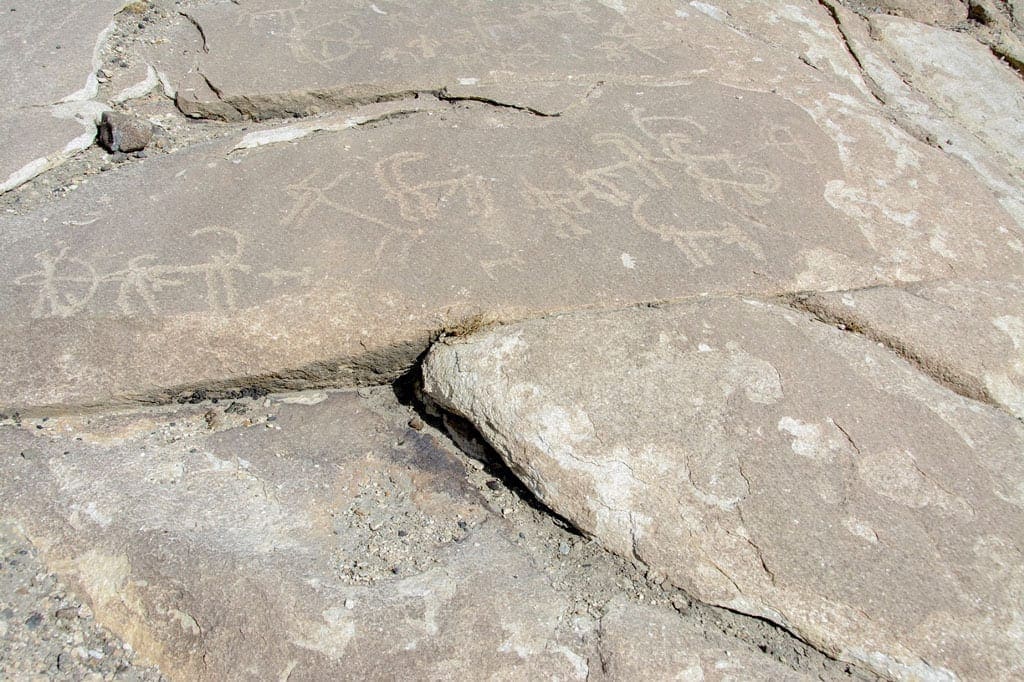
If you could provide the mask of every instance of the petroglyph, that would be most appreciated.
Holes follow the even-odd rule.
[[[236,26],[269,35],[282,34],[287,36],[286,42],[297,63],[325,65],[345,61],[359,51],[372,47],[371,42],[363,38],[358,28],[346,17],[327,18],[307,1],[303,0],[299,4],[290,7],[254,10],[244,5],[240,6],[240,13],[236,21]]]
[[[378,163],[375,168],[375,174],[387,197],[398,204],[401,216],[405,221],[434,220],[441,216],[443,209],[456,207],[446,205],[450,202],[457,202],[472,216],[484,219],[489,218],[494,210],[493,201],[487,178],[473,173],[465,165],[453,169],[455,176],[445,179],[433,179],[417,182],[409,177],[433,177],[433,173],[411,170],[406,167],[428,159],[426,154],[412,152],[399,152]]]
[[[745,250],[758,260],[765,260],[764,251],[741,229],[730,222],[715,230],[689,229],[683,226],[662,223],[652,224],[644,215],[643,209],[646,198],[640,198],[634,203],[632,215],[635,222],[640,228],[657,235],[677,247],[693,267],[698,268],[714,265],[717,260],[713,253],[724,246],[733,246]]]
[[[780,124],[773,121],[767,121],[761,126],[759,137],[767,147],[774,149],[789,159],[803,165],[815,165],[816,163],[812,147],[799,139],[790,126]]]
[[[634,60],[639,56],[649,59],[657,63],[666,63],[665,59],[657,53],[658,45],[651,33],[642,33],[624,23],[617,23],[604,32],[604,40],[595,46],[595,50],[603,54],[604,58],[610,62],[620,62],[627,63]]]
[[[398,227],[380,219],[361,212],[353,208],[345,201],[344,188],[349,180],[348,174],[343,173],[330,177],[329,173],[317,170],[299,181],[287,187],[286,192],[296,198],[290,211],[282,220],[282,225],[286,226],[305,223],[318,208],[325,207],[334,212],[340,213],[375,226],[387,233],[398,231]]]
[[[192,231],[191,238],[210,242],[203,251],[210,257],[205,262],[175,265],[162,263],[157,255],[143,254],[130,258],[123,268],[102,272],[92,261],[74,256],[71,247],[64,246],[55,252],[49,250],[34,255],[40,269],[16,277],[13,284],[39,289],[30,313],[34,319],[51,318],[68,318],[87,311],[104,307],[108,302],[100,300],[100,292],[110,287],[115,293],[110,306],[126,316],[159,314],[163,308],[160,299],[162,294],[174,290],[181,296],[188,295],[197,296],[204,308],[212,311],[237,309],[239,305],[240,278],[257,277],[267,279],[274,286],[290,280],[308,284],[309,271],[288,271],[277,268],[264,272],[254,272],[253,266],[243,261],[243,237],[239,232],[223,227],[212,226]]]
[[[566,164],[562,167],[569,189],[548,189],[523,180],[521,191],[527,205],[546,214],[559,228],[559,237],[583,237],[591,232],[586,225],[587,216],[612,209],[628,209],[635,225],[674,244],[694,267],[703,267],[716,262],[706,242],[713,242],[746,250],[759,260],[764,258],[764,251],[751,236],[735,223],[750,224],[743,206],[760,207],[770,204],[782,184],[777,174],[728,150],[707,153],[703,140],[710,134],[706,126],[687,116],[647,115],[642,107],[631,107],[631,121],[639,136],[618,132],[598,133],[591,137],[594,147],[606,150],[614,160],[610,163],[585,170],[578,170]],[[735,218],[714,229],[690,229],[648,219],[644,214],[645,205],[674,200],[680,185],[695,187],[699,198],[722,209]],[[800,159],[803,164],[810,161],[805,149],[785,126],[773,126],[772,135],[764,139],[763,145]]]

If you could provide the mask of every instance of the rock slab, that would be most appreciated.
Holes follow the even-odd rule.
[[[9,313],[0,333],[0,361],[12,369],[0,392],[0,411],[179,399],[198,387],[228,391],[258,384],[273,390],[378,381],[405,371],[439,329],[479,312],[512,319],[584,307],[605,307],[712,292],[848,289],[958,271],[1008,276],[1020,267],[1008,243],[1013,220],[953,162],[925,146],[912,153],[929,166],[927,178],[911,170],[877,190],[863,187],[862,170],[844,166],[843,152],[809,113],[781,97],[700,81],[647,88],[609,84],[586,105],[555,119],[479,103],[420,113],[376,127],[361,127],[285,144],[237,150],[234,143],[213,143],[98,178],[65,201],[19,216],[0,217],[0,305]],[[946,202],[948,186],[977,190],[970,200]],[[853,121],[857,134],[879,143],[871,129]],[[952,242],[974,244],[968,251],[943,247]],[[913,179],[916,191],[898,189]]]
[[[825,652],[896,679],[1012,679],[1024,672],[1024,650],[1016,633],[1024,581],[1024,426],[1012,416],[954,394],[871,341],[817,322],[802,313],[755,301],[712,299],[691,304],[590,315],[570,315],[512,325],[433,347],[424,365],[425,389],[441,406],[470,420],[539,498],[612,550],[643,565],[702,600],[780,623]]]

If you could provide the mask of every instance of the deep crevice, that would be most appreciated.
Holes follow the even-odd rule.
[[[542,118],[555,118],[561,116],[561,111],[547,112],[527,105],[503,101],[483,96],[451,94],[446,86],[431,88],[414,88],[398,90],[387,90],[376,85],[358,84],[332,89],[300,91],[281,93],[227,95],[200,71],[196,71],[216,97],[216,102],[190,101],[179,96],[175,102],[180,112],[189,118],[230,122],[247,121],[260,122],[299,119],[334,112],[344,112],[358,107],[430,97],[448,103],[473,102],[504,109],[509,109]],[[230,109],[230,114],[223,111],[225,106]]]
[[[410,408],[425,422],[439,431],[448,435],[455,447],[467,457],[480,463],[484,471],[533,510],[552,519],[557,526],[568,532],[581,537],[588,537],[566,518],[549,507],[534,494],[498,453],[469,421],[445,411],[423,392],[422,363],[430,349],[426,348],[409,369],[392,382],[391,387],[398,402]]]
[[[682,616],[692,619],[699,626],[736,639],[797,670],[815,670],[820,679],[843,679],[875,680],[876,676],[849,662],[841,661],[809,644],[783,625],[763,617],[700,601],[685,591],[649,574],[643,578],[643,566],[638,566],[627,557],[619,557],[603,547],[599,550],[610,558],[635,567],[638,572],[636,578],[645,581],[649,588],[661,592]],[[447,327],[447,331],[434,332],[427,343],[407,348],[411,354],[404,368],[393,372],[386,381],[365,382],[369,385],[389,385],[400,403],[410,408],[424,421],[450,437],[455,447],[467,457],[482,464],[485,472],[531,509],[567,532],[587,538],[574,524],[541,501],[470,422],[446,412],[422,392],[422,363],[434,341],[453,330],[458,334],[479,330],[482,325],[471,322]],[[196,403],[241,398],[257,398],[273,392],[319,388],[342,388],[333,381],[320,379],[312,365],[301,370],[276,374],[234,385],[196,387],[175,396],[174,400],[161,402]],[[316,369],[338,371],[332,363],[317,363]],[[376,361],[369,355],[361,360],[371,367]],[[640,303],[630,308],[651,304]],[[22,413],[19,418],[30,418]],[[134,407],[145,406],[137,402]]]
[[[503,102],[490,98],[479,96],[457,95],[452,95],[447,92],[447,88],[443,88],[433,93],[440,101],[452,102],[477,102],[496,107],[511,109],[528,113],[538,117],[552,118],[561,116],[561,112],[544,112],[533,107],[517,104]]]
[[[184,11],[179,11],[178,14],[188,20],[197,30],[202,40],[202,48],[204,53],[209,53],[208,41],[204,30],[199,21],[190,14]]]
[[[414,369],[433,343],[442,338],[466,336],[492,327],[553,318],[565,315],[582,315],[678,305],[691,301],[708,300],[706,294],[691,294],[662,299],[637,301],[614,307],[583,306],[515,316],[481,313],[448,320],[436,327],[409,334],[409,338],[373,348],[365,346],[363,352],[330,357],[300,365],[224,379],[201,380],[164,387],[154,386],[132,391],[126,389],[91,401],[82,400],[65,404],[24,405],[20,404],[0,405],[0,415],[18,413],[25,418],[64,416],[135,407],[190,403],[296,391],[390,385]],[[832,289],[816,292],[768,292],[734,291],[715,294],[716,299],[752,299],[785,307],[794,307],[792,300],[810,293],[831,293]]]

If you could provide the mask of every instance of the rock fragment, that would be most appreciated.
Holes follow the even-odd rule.
[[[138,152],[144,149],[153,138],[153,124],[143,119],[112,111],[106,111],[102,115],[98,131],[98,142],[103,148],[112,153],[120,152],[125,153]]]

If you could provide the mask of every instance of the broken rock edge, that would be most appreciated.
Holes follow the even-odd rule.
[[[684,295],[665,299],[635,301],[616,306],[586,305],[551,310],[540,314],[526,314],[481,312],[445,321],[435,327],[409,333],[406,337],[374,348],[363,344],[364,353],[338,355],[292,367],[222,379],[199,380],[165,387],[153,386],[111,394],[95,401],[37,404],[0,404],[0,420],[13,417],[30,418],[84,414],[143,406],[182,404],[260,396],[276,393],[323,389],[343,389],[393,384],[410,371],[417,370],[433,345],[446,339],[466,336],[495,327],[568,316],[604,314],[643,308],[660,308],[716,299],[752,300],[807,315],[810,320],[863,336],[879,343],[943,388],[965,398],[1001,409],[985,395],[955,379],[953,370],[934,362],[918,359],[896,340],[876,339],[871,330],[848,327],[844,320],[819,313],[808,301],[817,295],[850,293],[885,287],[895,289],[948,281],[944,279],[904,282],[878,282],[862,287],[806,291],[750,292],[742,291]]]
[[[218,100],[209,102],[186,99],[179,88],[175,98],[175,106],[188,118],[216,120],[227,122],[256,121],[303,118],[329,112],[339,112],[367,105],[431,97],[443,102],[455,103],[471,101],[519,111],[539,117],[558,117],[566,110],[548,111],[525,105],[484,96],[451,94],[449,85],[400,88],[378,84],[353,84],[334,88],[268,93],[255,93],[226,95],[206,75],[199,73]]]

